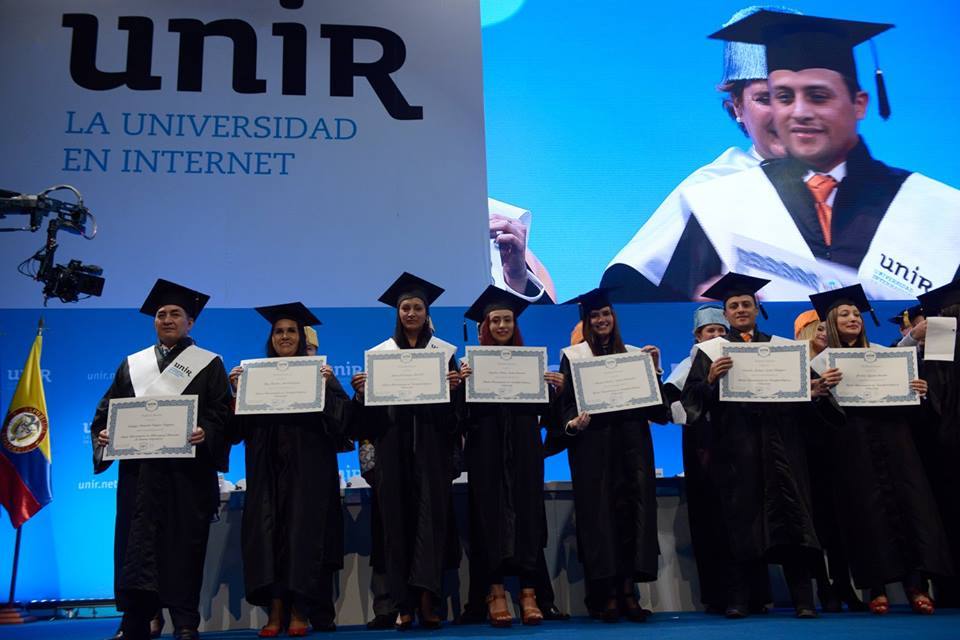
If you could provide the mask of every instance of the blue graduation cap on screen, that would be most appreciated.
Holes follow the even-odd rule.
[[[724,41],[723,50],[723,75],[720,85],[720,90],[726,90],[730,83],[743,80],[764,80],[767,76],[767,63],[764,45],[733,41]],[[800,12],[787,7],[754,5],[746,7],[735,12],[723,26],[725,27],[737,22],[761,10],[800,14]]]
[[[768,74],[778,70],[797,71],[814,68],[829,69],[855,80],[857,75],[853,51],[854,47],[893,27],[893,24],[868,22],[827,18],[766,10],[759,10],[711,34],[710,38],[744,43],[765,45]],[[874,48],[878,102],[881,116],[885,119],[890,115],[889,102],[882,73]]]

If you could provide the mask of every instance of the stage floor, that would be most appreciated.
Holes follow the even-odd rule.
[[[462,626],[448,625],[438,632],[411,631],[402,637],[435,637],[494,638],[512,636],[543,640],[582,640],[587,633],[594,640],[633,640],[641,635],[662,640],[740,640],[746,636],[766,640],[795,640],[816,636],[817,640],[853,640],[861,638],[884,639],[922,638],[926,640],[954,640],[960,636],[960,610],[942,610],[931,616],[915,615],[905,608],[895,607],[885,618],[868,614],[842,614],[824,615],[814,620],[797,620],[787,611],[777,611],[765,616],[755,616],[739,621],[728,621],[720,617],[696,613],[658,613],[647,623],[640,625],[625,622],[610,624],[579,618],[566,622],[545,623],[539,627],[524,627],[518,624],[508,630],[495,630],[485,625]],[[102,640],[112,634],[118,622],[117,618],[42,621],[26,625],[0,628],[0,636],[7,640],[27,640],[68,638],[72,640]],[[358,626],[340,627],[334,636],[316,633],[312,637],[335,637],[341,640],[361,640],[396,635],[395,631],[372,632]],[[211,632],[200,634],[205,640],[230,640],[256,637],[255,630],[236,630],[225,632]]]

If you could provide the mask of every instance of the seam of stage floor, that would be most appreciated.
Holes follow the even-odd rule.
[[[658,640],[681,640],[696,635],[699,640],[735,640],[749,635],[770,640],[790,640],[810,637],[814,633],[819,640],[848,640],[852,638],[897,639],[908,637],[921,637],[925,640],[955,640],[960,634],[960,610],[942,610],[931,616],[914,615],[907,607],[894,607],[888,616],[877,616],[870,614],[825,614],[815,620],[796,620],[788,609],[735,621],[701,613],[658,613],[645,624],[638,625],[623,621],[618,624],[607,624],[585,618],[575,618],[567,622],[549,622],[537,627],[525,627],[516,623],[512,629],[495,630],[486,625],[460,626],[447,623],[439,632],[408,631],[403,637],[412,636],[490,638],[511,635],[535,636],[548,635],[552,638],[579,638],[584,633],[603,636],[609,640],[636,638],[638,634],[655,634]],[[118,622],[118,617],[44,621],[2,628],[4,640],[30,640],[68,637],[72,640],[100,640],[112,634]],[[340,627],[336,633],[337,637],[375,638],[397,633],[393,631],[368,631],[362,625]],[[255,629],[201,633],[201,637],[210,640],[255,637]],[[171,630],[166,628],[163,637],[170,637]]]

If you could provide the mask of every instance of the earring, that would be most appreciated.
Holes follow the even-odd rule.
[[[736,116],[735,120],[738,124],[742,124],[743,121],[741,117],[740,116]]]

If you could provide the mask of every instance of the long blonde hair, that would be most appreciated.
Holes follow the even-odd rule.
[[[861,330],[853,345],[847,345],[843,342],[837,329],[837,322],[839,305],[829,310],[827,317],[827,337],[828,347],[833,348],[838,348],[850,346],[855,347],[869,347],[870,343],[866,335],[866,324],[861,316]]]

